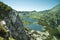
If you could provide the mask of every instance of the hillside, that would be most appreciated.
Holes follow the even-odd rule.
[[[49,33],[50,35],[49,38],[47,38],[46,40],[52,40],[55,37],[55,39],[54,40],[60,40],[60,31],[59,30],[60,30],[60,4],[57,5],[54,7],[48,10],[40,11],[38,13],[37,11],[31,11],[29,13],[26,14],[25,12],[22,11],[23,13],[19,13],[20,14],[20,16],[22,19],[24,25],[30,25],[28,26],[29,29],[31,27],[31,23],[33,25],[35,24],[36,25],[36,24],[42,25],[42,27],[45,27],[45,31],[47,30]],[[34,20],[37,20],[37,22],[36,21],[35,22],[31,22],[27,20],[33,20],[34,19]],[[37,26],[36,26],[37,29]],[[25,18],[27,18],[25,19]],[[38,30],[40,30],[38,29]],[[51,37],[53,37],[51,38]],[[24,14],[23,13],[24,13]],[[25,15],[24,15],[25,14]],[[29,18],[29,19],[28,19]],[[29,26],[30,26],[30,27]],[[33,26],[32,26],[33,27]],[[39,26],[40,27],[40,26]],[[32,28],[31,28],[32,29]],[[36,30],[36,29],[35,29]],[[52,35],[52,36],[51,36]],[[56,39],[57,38],[57,39]]]
[[[57,5],[50,10],[50,11],[55,12],[59,12],[60,10],[60,4]]]
[[[60,40],[60,4],[58,5],[57,5],[51,9],[42,11],[38,11],[38,12],[34,10],[35,11],[17,11],[12,8],[11,7],[7,5],[2,2],[0,2],[0,40]]]
[[[8,39],[13,40],[15,39],[16,40],[27,40],[27,38],[23,25],[18,13],[16,13],[18,12],[7,5],[2,2],[0,2],[0,40],[3,40],[1,39],[5,40],[10,40]],[[22,32],[22,30],[23,30],[23,31]],[[1,37],[2,37],[3,38],[1,38]]]

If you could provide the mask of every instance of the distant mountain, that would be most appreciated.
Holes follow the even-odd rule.
[[[57,13],[55,12],[60,12],[60,4],[57,5],[50,9],[46,10],[40,11],[40,13],[46,13],[53,12]]]
[[[46,15],[52,13],[52,14],[55,13],[60,13],[60,4],[57,5],[50,9],[41,11],[21,11],[23,12],[18,11],[19,14],[21,14],[20,17],[22,14],[22,17],[28,17],[32,18],[41,19],[39,18],[43,15]]]
[[[60,4],[57,5],[50,10],[50,12],[60,12]]]

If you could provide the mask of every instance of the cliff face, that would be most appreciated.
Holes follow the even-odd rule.
[[[18,12],[14,10],[8,6],[1,2],[0,3],[0,18],[1,22],[3,19],[6,23],[6,27],[7,25],[6,29],[8,26],[8,30],[7,28],[6,31],[9,30],[9,32],[6,32],[7,33],[3,35],[6,35],[8,33],[8,35],[10,35],[12,37],[16,40],[27,40],[27,38],[23,25],[18,13],[16,13]],[[6,36],[1,35],[1,36],[3,37],[7,40],[9,40],[4,37]],[[4,26],[3,28],[5,28]],[[1,32],[0,34],[2,34]],[[6,7],[7,7],[7,8],[6,9]],[[3,29],[2,28],[2,30],[3,30]],[[3,33],[4,33],[4,32],[3,31]],[[7,37],[8,37],[9,36],[7,36]]]
[[[12,10],[12,12],[9,13],[9,17],[10,19],[7,19],[10,20],[8,21],[9,22],[8,27],[11,31],[11,34],[16,40],[27,40],[26,34],[21,20],[18,13],[16,11]],[[10,22],[9,21],[10,21]]]

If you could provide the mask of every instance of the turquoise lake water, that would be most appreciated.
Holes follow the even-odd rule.
[[[29,25],[30,24],[26,25],[28,28],[39,31],[43,31],[42,30],[43,27],[41,25],[35,24],[31,24]]]
[[[38,24],[34,24],[34,22],[38,22],[39,21],[34,19],[28,18],[24,18],[23,20],[27,21],[28,22],[32,22],[32,24],[30,24],[24,25],[27,27],[34,30],[38,31],[42,31],[43,26],[42,28],[42,26]]]
[[[28,22],[38,22],[38,20],[30,18],[23,18],[23,20],[26,20]]]

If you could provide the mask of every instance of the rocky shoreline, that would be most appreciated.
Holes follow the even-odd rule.
[[[30,40],[44,40],[48,38],[49,36],[49,35],[48,31],[43,32],[39,31],[32,30],[28,28],[26,28],[25,31],[27,35],[28,35]]]

